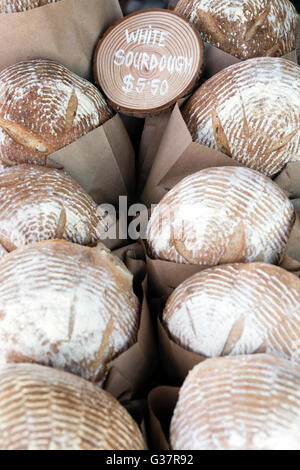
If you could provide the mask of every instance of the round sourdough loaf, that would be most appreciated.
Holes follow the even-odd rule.
[[[14,13],[21,12],[33,9],[42,6],[60,1],[61,0],[0,0],[0,13]]]
[[[139,302],[132,289],[133,276],[121,261],[102,245],[95,248],[86,247],[59,240],[36,243],[17,249],[0,260],[0,363],[21,362],[35,362],[71,372],[101,385],[106,375],[106,364],[136,342],[139,323]]]
[[[176,11],[182,14],[193,23],[200,31],[204,40],[224,51],[241,59],[246,59],[261,56],[281,56],[290,52],[295,48],[295,35],[296,11],[290,0],[180,0],[177,5]]]
[[[65,239],[72,242],[84,245],[96,244],[112,224],[112,219],[92,199],[71,177],[59,170],[38,166],[24,164],[7,168],[4,172],[0,173],[0,244],[9,252],[18,247],[34,242],[50,239]]]
[[[85,134],[101,125],[112,116],[112,112],[95,86],[71,72],[61,65],[51,60],[35,59],[29,61],[21,62],[5,69],[0,72],[0,158],[5,164],[26,163],[45,164],[48,155],[78,139]]]
[[[147,235],[149,255],[153,258],[176,262],[212,266],[225,263],[263,261],[276,264],[280,259],[285,249],[287,241],[295,219],[295,214],[292,204],[281,189],[267,177],[255,171],[240,167],[219,167],[206,169],[186,177],[167,193],[153,211],[147,229]]]
[[[182,347],[206,357],[260,353],[267,353],[300,362],[300,281],[298,277],[276,266],[263,263],[249,263],[218,266],[208,269],[194,275],[181,284],[172,294],[166,304],[163,314],[163,323],[171,338]]]
[[[269,176],[276,175],[286,164],[300,159],[300,67],[296,64],[280,58],[259,58],[250,60],[229,67],[215,75],[199,88],[185,106],[183,110],[183,116],[194,141],[222,152],[248,167],[258,170]]]
[[[80,378],[68,373],[32,364],[14,364],[0,367],[0,449],[5,450],[145,450],[145,444],[137,425],[125,409],[108,393],[94,385]]]
[[[300,450],[300,367],[287,360],[266,355],[255,355],[210,359],[197,366],[190,372],[181,389],[171,424],[170,438],[172,449],[178,450]]]

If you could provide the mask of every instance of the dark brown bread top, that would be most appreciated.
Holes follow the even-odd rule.
[[[137,425],[125,409],[108,393],[94,385],[74,375],[40,366],[29,364],[6,365],[0,368],[0,449],[5,450],[145,450],[145,444]]]
[[[29,10],[49,4],[57,2],[61,0],[0,0],[0,13],[12,13],[23,12]]]
[[[263,56],[281,56],[290,52],[295,48],[295,35],[296,11],[290,0],[180,0],[175,10],[182,14],[195,24],[201,33],[204,40],[221,49],[241,59]]]
[[[36,59],[18,63],[1,71],[0,76],[0,159],[7,164],[26,163],[45,164],[48,155],[78,139],[83,135],[96,128],[112,117],[112,112],[95,86],[71,72],[63,66],[51,60]]]

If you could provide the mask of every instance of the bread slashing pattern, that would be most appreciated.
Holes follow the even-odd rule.
[[[174,450],[289,450],[300,450],[300,369],[298,365],[284,359],[259,354],[251,356],[241,356],[212,359],[205,361],[197,366],[189,373],[180,392],[171,425],[171,445]]]
[[[100,240],[102,234],[106,232],[113,222],[91,198],[70,176],[59,170],[26,164],[6,168],[0,175],[0,244],[10,252],[10,246],[19,247],[23,245],[48,239],[60,238],[84,245],[94,244]]]
[[[250,60],[230,67],[218,73],[197,90],[183,110],[183,116],[192,135],[194,141],[222,152],[248,167],[255,169],[269,176],[275,175],[289,162],[298,161],[300,157],[300,69],[298,65],[283,59],[275,58],[261,58]]]
[[[263,56],[281,56],[290,52],[295,48],[295,37],[296,11],[290,0],[180,0],[176,7],[176,11],[182,14],[188,19],[195,24],[205,41],[241,59]]]
[[[12,364],[0,367],[0,449],[11,450],[127,450],[144,450],[145,446],[142,436],[135,422],[124,408],[109,394],[95,385],[71,374],[56,370],[32,364]]]
[[[185,178],[166,194],[153,211],[147,229],[147,242],[150,256],[155,259],[162,259],[179,263],[186,263],[212,266],[225,263],[262,261],[277,264],[282,255],[295,219],[293,206],[282,190],[269,179],[257,172],[246,168],[232,167],[217,167],[203,170]]]
[[[163,313],[163,322],[172,339],[186,349],[197,353],[205,357],[211,357],[260,353],[265,353],[300,362],[300,281],[298,277],[276,266],[263,263],[220,265],[196,274],[177,287],[168,300]]]
[[[101,384],[105,377],[107,363],[134,343],[136,339],[139,322],[139,302],[132,289],[132,276],[125,266],[103,246],[93,248],[85,247],[62,241],[54,240],[36,243],[16,250],[0,260],[0,350],[0,363],[19,362],[34,362],[66,370],[90,380]]]
[[[53,61],[44,59],[35,59],[30,61],[21,62],[5,69],[0,72],[0,156],[2,161],[7,164],[26,163],[45,164],[48,155],[78,139],[85,134],[96,128],[112,117],[112,112],[100,92],[92,84],[69,71],[61,65]]]

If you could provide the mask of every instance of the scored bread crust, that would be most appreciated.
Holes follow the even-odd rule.
[[[71,374],[41,366],[29,364],[15,364],[0,367],[0,449],[5,450],[145,450],[145,444],[139,428],[124,407],[119,404],[117,400],[108,393],[93,384]]]
[[[48,239],[60,238],[80,244],[87,245],[96,243],[112,224],[112,220],[70,176],[59,170],[38,166],[24,164],[7,168],[4,172],[0,173],[0,245],[9,252],[23,245]]]
[[[295,37],[296,11],[290,0],[179,0],[175,10],[183,15],[197,27],[205,41],[240,59],[245,59],[262,56],[281,56],[290,52],[295,49]]]
[[[276,175],[287,163],[300,160],[300,67],[296,64],[280,58],[259,58],[233,65],[215,75],[199,88],[183,108],[183,117],[190,131],[194,141],[222,152],[248,167],[255,169],[269,176]]]
[[[29,10],[49,4],[57,2],[61,0],[0,0],[0,13],[12,13],[23,12]]]
[[[92,130],[96,128],[112,117],[112,112],[101,94],[95,86],[71,72],[63,66],[51,60],[43,59],[35,59],[15,64],[5,69],[0,72],[0,158],[4,164],[31,163],[45,165],[48,155],[71,143]]]
[[[287,450],[300,449],[300,369],[298,365],[284,359],[271,356],[258,354],[254,355],[209,359],[196,366],[189,374],[181,389],[171,424],[170,435],[172,450]]]
[[[263,261],[276,264],[282,256],[295,219],[295,214],[292,204],[281,189],[268,178],[261,174],[248,168],[234,167],[219,167],[206,169],[186,177],[167,193],[153,211],[147,229],[148,254],[154,259],[160,259],[185,264],[195,264],[210,266],[227,263]]]
[[[107,363],[123,352],[136,342],[139,323],[139,302],[133,291],[133,276],[121,261],[102,245],[92,248],[82,246],[60,240],[51,240],[32,244],[14,251],[0,260],[0,364],[14,362],[33,362],[69,371],[101,385],[105,379]]]
[[[267,353],[300,362],[300,281],[298,277],[279,267],[263,263],[249,263],[218,266],[203,271],[194,275],[185,281],[172,293],[167,302],[163,314],[163,322],[166,329],[175,342],[186,349],[207,357],[261,353]]]

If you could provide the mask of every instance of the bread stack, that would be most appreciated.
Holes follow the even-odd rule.
[[[101,94],[93,85],[77,76],[58,63],[44,59],[35,59],[16,64],[0,72],[0,262],[1,277],[0,352],[0,449],[104,449],[144,449],[145,445],[137,426],[125,410],[107,393],[102,390],[112,361],[136,343],[140,319],[140,303],[133,290],[133,275],[121,261],[99,242],[115,221],[106,210],[97,205],[81,186],[62,170],[48,167],[48,156],[102,125],[114,115]],[[14,10],[9,9],[11,2],[2,2],[3,11],[11,12],[40,6],[50,2],[13,2]],[[86,167],[84,159],[88,156],[82,153],[82,168]],[[115,388],[116,396],[121,392]]]

